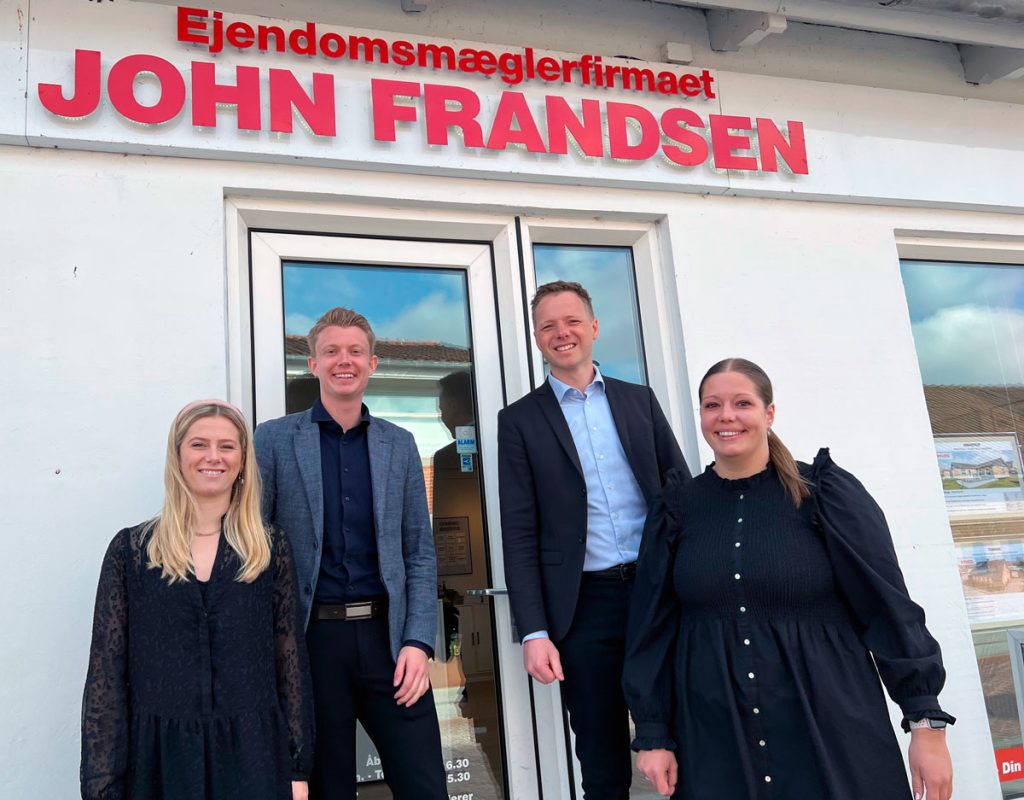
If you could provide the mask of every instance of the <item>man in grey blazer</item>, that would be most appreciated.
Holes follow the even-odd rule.
[[[349,309],[336,308],[324,314],[309,333],[310,369],[319,381],[320,393],[311,409],[259,424],[253,437],[263,485],[264,518],[287,533],[293,549],[312,673],[316,714],[316,741],[310,791],[313,800],[352,800],[356,797],[355,730],[358,718],[378,748],[385,779],[396,800],[441,800],[448,797],[436,714],[427,667],[436,636],[437,614],[436,562],[421,465],[413,437],[408,431],[370,415],[363,401],[369,378],[376,369],[375,336],[365,317]]]

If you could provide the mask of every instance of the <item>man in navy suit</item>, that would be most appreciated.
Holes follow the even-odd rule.
[[[551,369],[545,383],[499,413],[499,479],[505,570],[513,615],[523,638],[524,666],[531,676],[545,685],[559,679],[576,742],[586,800],[628,800],[631,780],[628,715],[621,684],[629,600],[648,504],[664,485],[667,473],[676,468],[689,475],[677,441],[651,389],[602,375],[591,356],[599,330],[588,291],[578,283],[558,281],[540,286],[531,304],[535,340]]]
[[[309,410],[259,424],[253,438],[263,483],[263,516],[288,535],[294,555],[312,673],[316,718],[316,741],[310,791],[314,800],[353,800],[356,796],[356,720],[360,720],[380,753],[384,777],[396,800],[448,800],[437,718],[427,668],[437,632],[436,563],[420,459],[411,433],[369,413],[362,399],[378,361],[374,352],[375,336],[365,317],[346,308],[334,308],[321,317],[309,334],[309,367],[319,382],[319,396]]]

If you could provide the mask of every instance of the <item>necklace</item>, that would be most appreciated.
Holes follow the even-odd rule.
[[[217,535],[221,533],[221,529],[214,530],[216,531],[206,533],[198,532],[195,533],[194,536],[199,537],[207,537]]]

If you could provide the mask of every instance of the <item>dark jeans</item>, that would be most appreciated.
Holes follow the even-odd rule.
[[[310,783],[310,797],[314,800],[354,800],[356,796],[356,719],[360,721],[378,749],[385,780],[397,800],[448,800],[437,716],[432,691],[428,690],[410,709],[396,704],[393,680],[395,663],[390,651],[386,615],[374,619],[349,621],[339,620],[311,621],[306,637],[310,660],[315,708],[316,736],[313,773]]]
[[[591,576],[584,572],[573,622],[567,635],[557,643],[565,677],[562,687],[562,694],[576,738],[576,755],[580,762],[585,800],[628,800],[632,771],[627,708],[621,684],[624,661],[625,639],[632,582],[619,577]]]

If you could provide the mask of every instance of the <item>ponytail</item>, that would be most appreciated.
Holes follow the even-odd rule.
[[[795,460],[787,447],[770,428],[768,434],[769,458],[784,488],[798,509],[804,500],[810,493],[806,479],[801,475]]]

